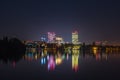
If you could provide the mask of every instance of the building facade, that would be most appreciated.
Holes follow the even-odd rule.
[[[56,34],[53,32],[48,32],[48,43],[54,43],[55,41]]]
[[[73,32],[72,33],[72,43],[74,44],[78,44],[79,43],[78,40],[78,33],[79,32],[75,31]]]

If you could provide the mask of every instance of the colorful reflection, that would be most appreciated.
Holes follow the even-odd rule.
[[[57,57],[55,61],[56,63],[56,65],[58,65],[62,63],[62,58],[61,57]]]
[[[101,58],[98,48],[99,47],[93,47],[92,50],[94,55],[96,59],[96,60],[100,60]]]
[[[99,47],[93,47],[92,49],[95,56],[97,54],[98,48]]]
[[[55,64],[54,57],[52,55],[49,57],[48,64],[48,70],[54,70],[55,68]]]
[[[80,52],[80,50],[72,50],[72,54],[79,54]]]
[[[36,53],[37,52],[36,48],[26,48],[26,52]]]
[[[45,48],[43,51],[46,56],[47,54],[47,50]]]
[[[66,57],[67,61],[69,58],[69,54],[67,54]]]
[[[100,60],[101,58],[101,57],[100,53],[96,53],[95,58],[97,59],[95,60]]]
[[[72,68],[75,72],[78,71],[79,66],[78,65],[78,60],[79,56],[75,54],[73,54],[72,57]]]
[[[56,65],[60,65],[62,63],[62,59],[64,59],[64,55],[62,55],[60,51],[57,51],[57,53],[55,57],[55,61]]]
[[[46,64],[46,58],[44,57],[42,59],[41,57],[41,62],[42,66],[44,64]]]
[[[72,68],[76,73],[78,71],[79,67],[78,63],[79,55],[79,50],[73,50],[72,59]]]
[[[62,59],[61,58],[57,58],[56,61],[56,65],[58,65],[62,63]]]
[[[34,60],[39,62],[41,65],[45,65],[46,66],[47,64],[48,71],[52,71],[57,67],[62,65],[63,66],[64,61],[68,62],[69,64],[68,60],[69,62],[69,57],[72,62],[72,70],[76,72],[79,70],[79,63],[78,65],[79,61],[79,55],[85,55],[83,54],[84,53],[80,54],[80,50],[74,49],[73,50],[72,48],[71,53],[70,55],[67,51],[66,53],[59,50],[58,52],[56,49],[56,53],[53,53],[46,50],[41,50],[41,52],[39,53],[35,53],[29,52],[25,54],[24,59],[28,60],[29,61],[34,61]],[[105,59],[107,60],[107,54],[106,53],[102,54],[98,51],[100,50],[96,48],[98,47],[94,47],[92,48],[93,54],[96,60]],[[86,53],[86,57],[88,55],[89,58],[91,54],[92,53],[88,53],[87,55]]]
[[[29,61],[36,60],[37,60],[41,57],[40,54],[34,53],[26,53],[23,57],[24,59]]]
[[[26,55],[25,53],[24,59],[29,60],[27,61],[32,61],[34,59],[33,54],[34,53],[27,53]]]

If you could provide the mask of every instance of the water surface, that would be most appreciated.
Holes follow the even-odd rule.
[[[67,79],[74,80],[113,80],[120,79],[120,53],[83,53],[83,52],[79,50],[75,50],[73,51],[67,51],[69,52],[61,51],[52,52],[44,51],[35,53],[33,52],[27,52],[22,56],[21,56],[19,60],[17,60],[15,59],[19,57],[14,57],[11,59],[1,58],[0,61],[0,80],[26,80],[24,79],[29,80],[69,80]]]

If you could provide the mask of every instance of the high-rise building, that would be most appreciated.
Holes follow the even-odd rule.
[[[56,34],[53,32],[48,32],[48,43],[54,43],[55,42],[55,38]]]
[[[47,40],[47,35],[46,34],[42,34],[40,38],[40,40],[46,42]]]
[[[73,32],[72,33],[72,43],[74,44],[78,44],[78,33],[79,32],[75,31]]]

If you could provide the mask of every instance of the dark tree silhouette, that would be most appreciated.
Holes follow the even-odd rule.
[[[17,38],[13,38],[9,39],[6,37],[7,38],[3,38],[3,40],[0,40],[0,60],[1,60],[6,63],[9,61],[10,62],[11,60],[11,62],[15,61],[15,62],[21,59],[24,54],[25,54],[25,50],[26,48],[24,44],[18,39]]]

